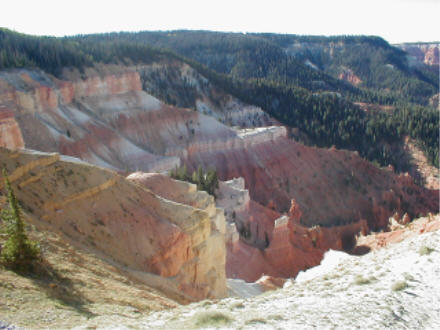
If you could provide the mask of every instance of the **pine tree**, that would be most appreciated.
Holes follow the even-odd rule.
[[[0,254],[0,261],[8,267],[16,270],[27,271],[32,269],[33,262],[39,259],[40,251],[38,243],[33,241],[29,240],[25,232],[25,225],[22,219],[19,204],[6,174],[5,170],[3,170],[3,174],[5,182],[5,186],[8,194],[9,209],[2,209],[1,218],[8,238],[3,246],[2,246]]]

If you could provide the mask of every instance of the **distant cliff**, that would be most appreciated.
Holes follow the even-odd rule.
[[[439,61],[439,50],[440,46],[439,43],[405,43],[401,44],[397,44],[396,47],[398,47],[406,52],[410,58],[410,63],[416,65],[425,64],[431,66],[439,66],[440,62]]]

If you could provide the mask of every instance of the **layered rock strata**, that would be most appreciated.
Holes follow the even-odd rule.
[[[216,209],[212,199],[194,191],[194,187],[188,184],[180,183],[173,186],[174,192],[183,196],[190,196],[195,201],[193,205],[178,203],[159,196],[143,186],[130,181],[112,171],[85,164],[78,160],[54,154],[25,151],[10,151],[0,148],[0,161],[9,174],[9,178],[23,209],[36,225],[60,232],[75,245],[80,248],[86,248],[111,261],[137,278],[162,291],[172,298],[185,302],[210,298],[220,298],[226,295],[224,232],[224,219]],[[218,257],[212,260],[212,254]]]
[[[439,66],[439,48],[440,48],[438,43],[410,43],[406,44],[401,44],[395,45],[408,53],[410,59],[410,63],[417,65],[424,64],[431,66]]]
[[[229,126],[250,127],[268,126],[276,124],[276,121],[263,111],[261,108],[244,103],[212,85],[208,80],[188,65],[176,61],[172,62],[153,63],[138,69],[140,73],[143,88],[146,92],[155,96],[169,104],[185,108],[190,108],[195,110],[202,114],[208,115]]]
[[[166,105],[145,91],[146,78],[142,74],[142,68],[109,67],[86,70],[82,78],[71,71],[65,74],[66,80],[59,80],[40,71],[20,70],[0,73],[0,103],[7,114],[6,134],[0,143],[21,148],[20,133],[25,146],[47,151],[57,151],[98,165],[123,171],[167,171],[182,163],[186,164],[190,171],[201,165],[206,169],[216,168],[219,178],[225,180],[242,177],[241,188],[249,190],[249,198],[244,193],[241,208],[225,206],[228,219],[235,213],[237,229],[229,241],[238,244],[234,249],[261,261],[254,275],[271,269],[279,269],[272,275],[292,274],[296,270],[283,270],[281,265],[276,265],[272,259],[261,259],[261,251],[284,251],[276,245],[285,246],[287,256],[294,244],[282,233],[289,225],[275,227],[276,220],[289,210],[292,198],[302,212],[298,232],[309,235],[308,227],[320,225],[324,234],[330,225],[359,229],[360,220],[365,220],[369,228],[375,230],[387,227],[389,217],[397,212],[401,216],[406,213],[411,217],[429,212],[438,213],[438,190],[430,190],[417,186],[409,175],[397,175],[391,170],[380,169],[364,160],[355,152],[307,147],[288,138],[286,128],[279,126],[261,127],[243,130],[231,128],[212,117],[193,110]],[[328,233],[330,242],[319,244],[324,247],[343,246],[341,234]],[[78,196],[71,195],[72,201],[66,204],[55,202],[51,211],[76,203]],[[299,251],[307,251],[310,242],[298,238]],[[307,267],[306,260],[314,260],[305,256],[288,261],[299,260],[298,267]],[[315,252],[311,253],[319,259],[324,249]],[[153,268],[157,274],[167,274],[160,268]],[[111,181],[97,184],[111,185]],[[252,275],[240,274],[248,279]],[[19,133],[13,124],[18,123]]]
[[[301,211],[293,200],[289,216],[283,216],[275,220],[270,240],[264,248],[259,248],[249,244],[242,239],[229,239],[227,246],[228,255],[226,267],[228,278],[239,278],[251,282],[258,280],[263,275],[285,278],[295,277],[299,271],[318,265],[321,261],[325,252],[330,249],[339,250],[351,250],[355,245],[355,237],[360,233],[365,233],[369,230],[365,220],[350,224],[336,227],[326,228],[317,226],[310,228],[300,225]]]
[[[20,70],[0,73],[0,103],[7,107],[10,120],[12,113],[20,129],[25,146],[45,151],[56,151],[79,158],[98,165],[125,171],[141,170],[146,171],[168,171],[183,162],[192,170],[202,164],[206,168],[215,167],[222,181],[243,176],[252,201],[284,213],[289,209],[291,199],[295,199],[304,211],[302,222],[307,225],[337,225],[365,219],[373,229],[385,226],[389,217],[396,212],[407,212],[412,216],[438,210],[438,193],[421,189],[411,182],[410,177],[396,176],[393,172],[380,170],[362,159],[355,153],[306,147],[289,139],[284,127],[276,126],[237,131],[208,116],[189,110],[166,105],[142,90],[143,82],[139,68],[106,67],[87,71],[83,80],[71,73],[70,80],[58,80],[40,71]],[[19,135],[16,131],[13,136],[18,136],[15,145],[20,146]]]
[[[409,175],[396,175],[391,169],[387,170],[380,169],[359,157],[357,153],[339,150],[307,147],[279,135],[276,139],[264,141],[250,147],[235,149],[211,150],[204,152],[190,153],[184,162],[195,168],[201,163],[205,168],[212,166],[216,168],[220,179],[226,180],[238,177],[243,177],[252,200],[281,213],[290,209],[290,200],[295,199],[303,211],[302,223],[309,226],[318,225],[342,225],[363,219],[367,220],[371,229],[386,228],[388,218],[396,212],[402,214],[406,212],[412,216],[438,211],[438,190],[430,190],[417,186]]]

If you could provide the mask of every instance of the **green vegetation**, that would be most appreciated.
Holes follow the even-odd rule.
[[[224,33],[200,31],[147,32],[131,33],[115,33],[88,35],[60,38],[28,36],[0,28],[0,69],[30,67],[39,68],[60,77],[64,68],[75,68],[81,72],[86,68],[100,63],[137,64],[147,64],[157,61],[165,61],[168,65],[167,72],[153,72],[147,79],[156,79],[158,86],[155,90],[156,95],[167,102],[186,107],[194,107],[197,92],[189,82],[178,83],[175,77],[179,72],[173,68],[173,63],[185,62],[208,79],[213,86],[221,89],[247,103],[258,106],[285,125],[299,128],[306,136],[304,143],[321,147],[335,146],[340,149],[357,150],[361,156],[382,166],[393,165],[397,171],[408,171],[410,164],[404,155],[403,142],[405,135],[415,139],[432,164],[439,167],[439,124],[438,111],[427,106],[428,98],[439,90],[437,74],[427,67],[411,68],[407,62],[405,53],[379,37],[361,36],[317,37],[289,35]],[[343,67],[349,68],[363,81],[357,88],[337,78]],[[391,106],[389,110],[373,110],[366,112],[352,102],[356,101]],[[315,69],[306,64],[307,60],[314,64]],[[144,89],[149,90],[144,81]]]
[[[361,275],[356,275],[356,276],[353,283],[357,285],[364,285],[369,284],[373,281],[371,279],[365,278]]]
[[[419,255],[423,256],[424,255],[428,255],[434,251],[435,251],[434,249],[427,246],[421,246],[419,250]]]
[[[309,60],[330,76],[337,77],[341,72],[342,68],[350,68],[362,81],[361,85],[363,91],[373,92],[370,97],[375,94],[376,101],[389,103],[398,98],[404,98],[412,102],[423,103],[438,90],[438,78],[433,70],[427,67],[412,68],[408,64],[405,51],[390,45],[380,37],[370,36],[347,36],[325,37],[267,34],[259,34],[259,36],[275,43],[283,49],[289,50],[298,59],[304,61]]]
[[[403,102],[396,104],[394,111],[386,112],[376,111],[366,112],[346,99],[335,93],[313,93],[303,88],[279,84],[265,80],[234,80],[227,76],[217,74],[193,62],[193,65],[212,82],[221,87],[231,94],[246,102],[260,107],[272,116],[287,126],[299,128],[306,133],[312,144],[322,147],[329,147],[333,145],[340,149],[357,150],[361,156],[382,166],[393,165],[397,171],[407,171],[409,164],[403,161],[401,144],[405,135],[409,135],[418,141],[431,163],[438,167],[439,123],[437,110]]]
[[[393,292],[394,291],[400,291],[406,289],[408,286],[407,282],[402,280],[403,281],[397,281],[393,283],[391,288]]]
[[[20,271],[27,271],[32,270],[34,263],[40,258],[40,249],[38,243],[33,241],[29,240],[25,232],[25,225],[22,219],[19,205],[8,179],[4,171],[5,186],[8,194],[9,209],[2,209],[1,218],[7,238],[6,242],[1,246],[0,259],[1,263],[9,268]]]
[[[193,319],[196,327],[206,328],[207,327],[214,327],[225,326],[232,322],[232,318],[228,315],[222,312],[218,311],[209,311],[207,312],[202,312],[195,315],[194,315]]]
[[[347,36],[323,37],[288,35],[262,33],[250,34],[201,31],[173,31],[166,32],[112,33],[106,34],[82,36],[83,40],[98,42],[104,38],[108,41],[123,40],[165,49],[170,49],[183,56],[202,64],[219,73],[231,75],[235,79],[261,79],[285,85],[293,85],[313,91],[331,91],[341,93],[353,100],[390,105],[400,99],[413,102],[426,104],[429,97],[438,91],[438,79],[436,70],[428,67],[411,68],[407,62],[405,52],[390,45],[380,37],[370,36]],[[359,88],[337,79],[343,68],[349,68],[363,81]],[[314,68],[304,63],[313,63]]]
[[[215,197],[215,191],[218,187],[218,178],[216,170],[210,169],[206,172],[200,165],[196,170],[192,172],[192,175],[189,175],[186,165],[179,168],[176,168],[170,172],[170,175],[173,179],[190,182],[197,185],[197,190],[205,191]]]
[[[172,58],[174,55],[168,52],[152,48],[148,46],[125,41],[92,42],[82,41],[80,37],[74,39],[70,38],[40,37],[27,35],[0,28],[0,69],[17,68],[39,68],[58,77],[60,77],[64,68],[77,69],[82,72],[87,67],[91,67],[98,63],[108,64],[113,63],[123,64],[127,65],[140,63],[147,64],[165,58]]]

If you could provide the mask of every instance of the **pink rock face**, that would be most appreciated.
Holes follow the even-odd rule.
[[[344,80],[355,86],[357,86],[362,83],[362,81],[358,76],[354,74],[352,70],[345,70],[339,74],[338,78],[342,80]]]
[[[26,216],[37,226],[57,231],[69,242],[78,248],[85,248],[106,259],[110,259],[115,266],[180,301],[185,302],[214,298],[222,298],[226,296],[225,251],[224,226],[224,217],[216,211],[213,199],[194,198],[194,207],[175,202],[159,196],[132,180],[128,180],[112,171],[82,163],[60,155],[29,151],[13,151],[0,148],[0,160],[9,175],[10,180]],[[190,190],[187,183],[179,184],[166,177],[165,181],[177,196],[188,199],[192,196],[197,197],[199,193]]]
[[[294,223],[300,223],[300,220],[302,216],[302,212],[299,205],[298,204],[293,198],[291,201],[291,206],[289,210],[289,213],[290,217]]]
[[[146,171],[167,171],[183,162],[192,170],[201,165],[206,169],[212,167],[216,169],[221,180],[243,177],[251,198],[242,223],[249,228],[248,238],[228,245],[227,271],[229,276],[255,280],[263,274],[286,277],[320,262],[323,252],[330,247],[340,249],[349,247],[355,231],[364,230],[364,221],[372,229],[386,228],[390,215],[407,213],[411,216],[439,211],[438,191],[424,189],[415,185],[410,176],[398,176],[390,170],[379,169],[352,152],[307,147],[287,138],[284,127],[261,128],[248,132],[237,132],[212,118],[190,110],[165,105],[155,98],[142,91],[139,74],[132,68],[117,73],[91,74],[85,80],[76,79],[61,81],[45,75],[33,80],[29,74],[5,73],[7,79],[0,78],[0,102],[7,110],[5,129],[0,143],[20,146],[20,139],[9,139],[7,135],[19,136],[12,121],[17,121],[25,147],[46,151],[56,151],[83,159],[97,165],[125,171],[140,169]],[[160,248],[165,250],[142,260],[155,273],[171,277],[181,265],[175,262],[192,256],[184,251],[187,238],[171,231],[167,240],[161,243]],[[159,185],[158,193],[180,202],[172,189],[168,191]],[[291,209],[291,219],[286,223],[277,225],[275,220]],[[318,224],[339,227],[312,229],[307,228]],[[176,242],[174,250],[167,245],[169,241]],[[163,186],[172,186],[165,178]],[[18,86],[25,86],[26,93]]]
[[[227,276],[233,278],[240,278],[250,282],[255,281],[264,275],[283,278],[295,277],[299,271],[318,265],[321,261],[324,253],[329,249],[342,250],[350,250],[355,247],[356,242],[355,237],[358,233],[366,233],[368,229],[367,222],[363,220],[349,225],[327,228],[318,227],[308,228],[298,223],[299,207],[295,204],[292,214],[276,221],[271,236],[270,244],[264,249],[259,249],[246,243],[242,240],[235,242],[228,242],[227,267]]]
[[[402,175],[398,176],[391,171],[382,170],[362,159],[354,152],[331,150],[307,147],[286,138],[280,138],[275,141],[264,143],[242,150],[226,150],[215,152],[202,152],[188,157],[187,163],[194,168],[198,163],[206,167],[213,166],[217,169],[220,180],[229,180],[236,177],[244,177],[251,199],[262,205],[274,207],[279,213],[288,212],[293,198],[302,211],[301,222],[309,226],[318,224],[331,225],[339,225],[363,219],[367,221],[371,229],[385,228],[388,218],[397,211],[401,213],[407,212],[413,215],[438,211],[438,190],[428,190],[415,185],[410,177]]]
[[[23,138],[21,134],[21,131],[16,120],[12,111],[5,107],[0,107],[0,147],[4,147],[10,149],[18,149],[24,147],[24,143]]]
[[[419,63],[423,63],[427,65],[434,66],[439,66],[440,61],[439,60],[439,44],[434,43],[430,44],[408,44],[396,45],[401,48],[405,51],[411,56],[415,58]]]
[[[0,145],[12,147],[24,147],[45,151],[57,151],[63,154],[74,156],[98,165],[121,170],[140,168],[147,170],[161,170],[178,165],[179,159],[151,153],[144,140],[140,146],[135,144],[118,131],[118,127],[112,129],[111,124],[124,117],[120,112],[155,110],[159,112],[162,106],[158,100],[141,92],[141,84],[138,72],[129,71],[99,76],[95,74],[84,80],[64,81],[39,73],[7,73],[5,79],[0,79],[0,105],[7,109],[8,119],[3,120],[3,125],[11,133],[0,135]],[[139,123],[139,118],[131,118],[131,123]],[[16,86],[26,86],[26,92]],[[14,140],[10,136],[19,136]],[[14,127],[14,120],[19,124]]]
[[[188,279],[181,288],[184,292],[192,292],[191,295],[199,297],[220,297],[226,295],[226,276],[225,267],[226,259],[225,236],[225,220],[223,212],[215,207],[214,198],[206,193],[197,191],[196,186],[185,182],[174,180],[167,176],[161,174],[137,172],[129,175],[128,180],[149,189],[158,195],[168,200],[195,208],[208,219],[208,226],[204,231],[196,221],[192,224],[186,219],[180,227],[186,228],[187,232],[191,233],[189,245],[179,250],[183,255],[172,254],[169,260],[189,260],[181,267],[180,272],[186,271]],[[162,256],[158,257],[158,263],[161,267],[164,263]],[[199,283],[200,287],[189,284],[191,279]],[[180,212],[177,205],[172,212]],[[169,249],[165,247],[163,252],[168,254]],[[172,239],[170,243],[174,247],[176,242]]]

